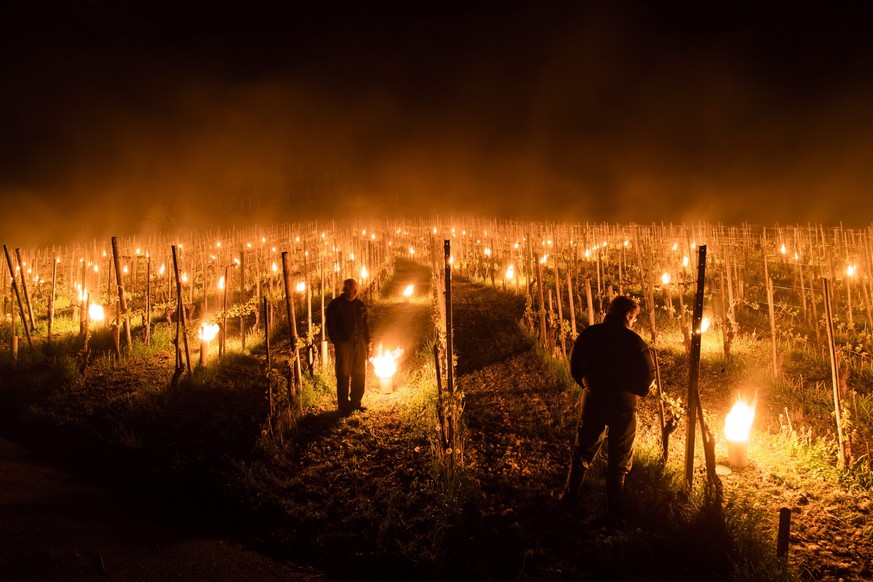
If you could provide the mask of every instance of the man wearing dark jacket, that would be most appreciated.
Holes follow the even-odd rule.
[[[616,516],[621,514],[621,498],[626,474],[631,470],[636,427],[635,409],[640,398],[646,396],[655,377],[653,361],[647,345],[639,335],[630,329],[640,310],[636,302],[627,296],[618,296],[611,302],[603,323],[590,326],[580,333],[573,347],[570,364],[572,377],[583,389],[581,415],[571,456],[570,468],[561,498],[562,504],[574,506],[586,472],[598,451],[608,428],[608,466],[606,484],[607,502],[609,513]]]
[[[342,295],[332,300],[328,305],[326,312],[326,323],[328,335],[335,348],[335,373],[337,380],[337,403],[340,414],[346,416],[355,410],[366,410],[361,404],[365,390],[366,366],[371,347],[371,341],[368,324],[366,305],[358,298],[360,285],[353,279],[344,280]]]

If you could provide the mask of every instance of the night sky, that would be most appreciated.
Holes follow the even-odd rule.
[[[440,2],[316,1],[275,5],[252,2],[174,2],[73,1],[54,4],[5,3],[0,18],[0,106],[0,237],[11,246],[59,243],[82,237],[327,218],[470,215],[572,221],[821,223],[865,227],[873,222],[873,20],[864,13],[867,2],[774,3],[706,2]]]

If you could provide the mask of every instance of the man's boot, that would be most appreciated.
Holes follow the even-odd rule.
[[[608,476],[606,486],[607,506],[610,517],[622,517],[622,498],[625,479],[625,474],[621,474],[616,476]]]

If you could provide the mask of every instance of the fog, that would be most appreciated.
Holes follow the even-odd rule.
[[[218,8],[209,17],[168,23],[161,12],[101,11],[111,4],[75,5],[71,13],[19,14],[4,48],[3,75],[11,89],[3,97],[0,173],[0,236],[13,246],[60,243],[82,238],[326,218],[371,218],[471,214],[508,218],[577,221],[819,223],[864,227],[870,225],[873,157],[869,31],[845,14],[832,21],[807,15],[744,15],[655,12],[630,3],[619,9],[569,5],[547,12],[521,4],[510,9],[421,6],[418,11],[285,13],[238,20]]]

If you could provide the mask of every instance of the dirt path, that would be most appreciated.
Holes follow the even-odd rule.
[[[474,283],[457,282],[453,290],[459,383],[466,396],[464,418],[468,429],[466,454],[471,473],[480,485],[484,497],[481,521],[469,547],[478,578],[489,580],[526,579],[611,579],[634,580],[676,579],[677,573],[712,572],[709,567],[701,567],[696,557],[681,559],[674,547],[682,544],[664,527],[650,521],[652,516],[638,515],[626,522],[611,523],[605,518],[602,479],[595,467],[586,485],[584,507],[572,514],[561,510],[553,497],[563,485],[578,408],[578,391],[565,389],[519,325],[524,309],[524,300]]]

